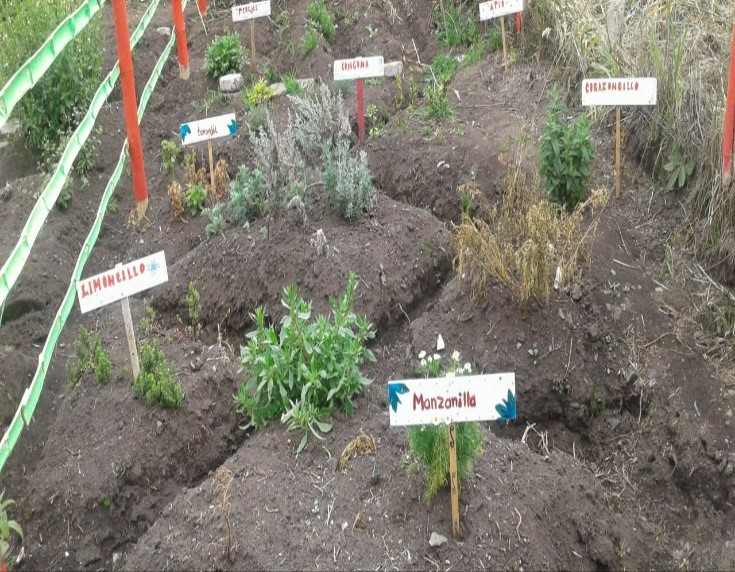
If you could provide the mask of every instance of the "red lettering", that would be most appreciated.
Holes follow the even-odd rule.
[[[145,271],[145,264],[143,263],[141,263],[139,267],[140,271],[140,274],[143,274]]]
[[[634,89],[637,91],[639,88],[639,82],[637,81],[636,80]]]
[[[90,293],[86,288],[85,289],[86,283],[85,282],[82,282],[81,286],[82,298],[84,298],[91,294]]]
[[[422,410],[426,409],[425,408],[424,399],[422,394],[418,394],[414,393],[413,398],[413,410],[415,411],[417,409],[417,405]]]
[[[101,279],[98,277],[92,280],[92,292],[96,292],[100,290],[102,286],[101,283]]]

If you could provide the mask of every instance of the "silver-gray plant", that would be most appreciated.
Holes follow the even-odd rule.
[[[295,124],[298,143],[307,160],[313,163],[320,158],[324,142],[329,142],[336,147],[340,142],[349,138],[351,131],[348,115],[342,95],[331,91],[327,85],[321,84],[314,90],[299,96],[295,95],[289,96],[295,111]]]
[[[325,144],[323,148],[324,162],[322,177],[330,202],[343,218],[349,221],[356,219],[365,212],[369,212],[375,207],[376,197],[368,164],[367,154],[361,150],[355,155],[350,154],[348,141],[341,141],[335,148]]]

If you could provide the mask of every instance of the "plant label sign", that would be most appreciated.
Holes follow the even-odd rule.
[[[342,60],[335,60],[333,65],[335,81],[346,80],[359,79],[384,76],[384,58],[381,56],[373,56],[371,57],[360,57]]]
[[[584,79],[582,85],[582,106],[636,106],[657,105],[657,78],[614,78]]]
[[[515,373],[502,373],[482,375],[419,379],[388,382],[390,425],[395,426],[419,425],[497,420],[511,420],[516,418]]]
[[[168,281],[166,261],[164,250],[146,257],[121,265],[116,266],[115,268],[92,277],[77,282],[77,291],[81,312],[85,313],[128,297],[164,283]]]
[[[183,145],[188,145],[227,136],[237,136],[237,127],[236,118],[234,113],[223,115],[183,124],[180,127],[180,132],[181,140]]]
[[[480,20],[483,21],[492,19],[523,11],[523,0],[491,0],[480,4],[479,5],[479,12]]]
[[[270,0],[264,0],[266,1],[256,2],[232,7],[232,22],[238,22],[271,15],[271,7]]]

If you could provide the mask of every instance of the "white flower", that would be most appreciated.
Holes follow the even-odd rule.
[[[452,378],[456,376],[455,371],[451,370],[452,371],[448,371],[445,373],[445,377],[450,378]]]
[[[436,352],[433,356],[434,360],[440,360],[441,358],[441,356],[437,353]]]
[[[471,373],[472,369],[471,364],[468,362],[464,364],[463,369],[465,372],[470,373]]]
[[[422,360],[426,357],[426,351],[422,350],[418,355],[418,358]]]
[[[460,354],[459,351],[455,350],[452,355],[452,359],[456,362],[458,362],[460,358]]]
[[[433,361],[434,358],[431,356],[430,355],[427,359],[428,363],[434,362]]]
[[[435,425],[439,425],[441,421],[440,420],[439,416],[435,416],[433,419],[433,424]]]
[[[421,359],[420,365],[423,367],[424,367],[428,364],[427,363],[426,359]]]

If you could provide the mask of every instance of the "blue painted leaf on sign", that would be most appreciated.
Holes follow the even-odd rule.
[[[403,394],[408,393],[409,389],[404,383],[397,382],[395,383],[388,383],[389,402],[391,409],[395,412],[397,411],[397,407],[401,402],[398,394]]]
[[[180,127],[180,134],[182,141],[183,142],[184,142],[187,135],[191,134],[191,130],[188,124],[182,124]]]
[[[229,133],[232,137],[233,136],[237,135],[237,125],[235,119],[231,119],[233,120],[228,125]]]
[[[514,395],[509,388],[507,396],[507,399],[503,399],[501,404],[497,404],[495,408],[499,415],[501,420],[512,420],[516,418],[516,399]]]

